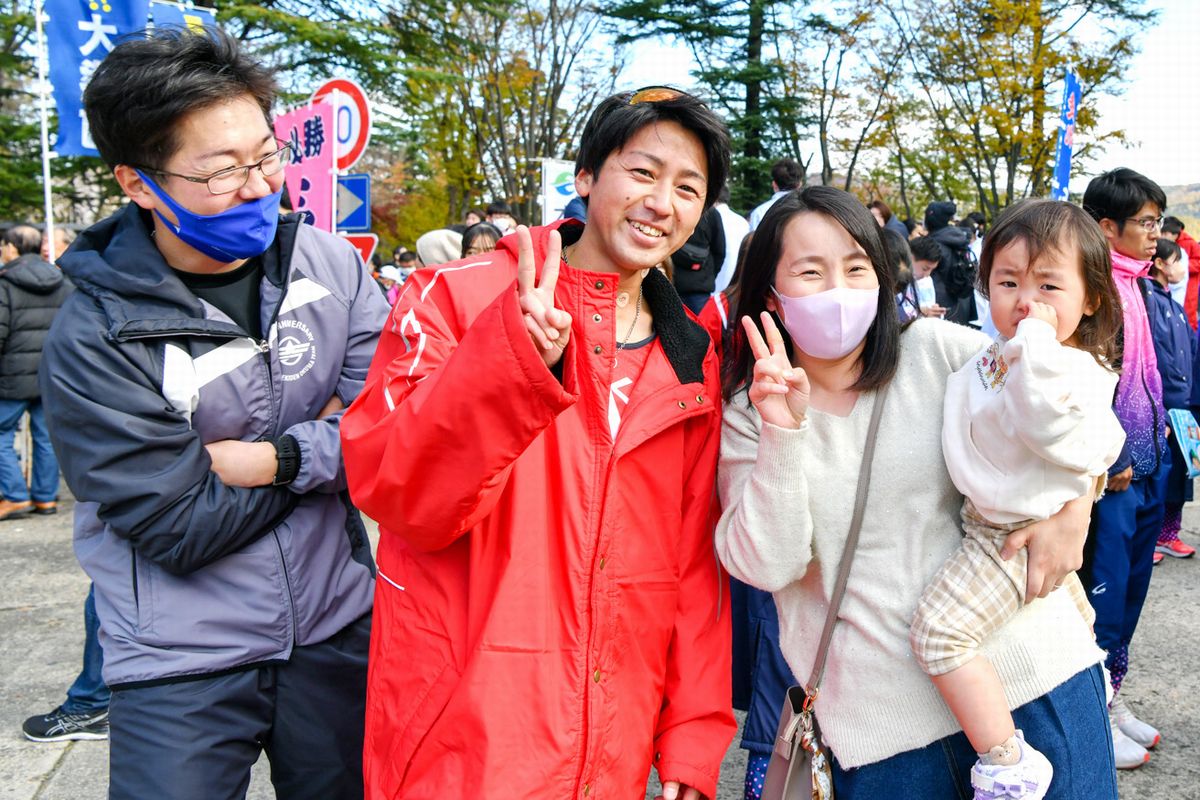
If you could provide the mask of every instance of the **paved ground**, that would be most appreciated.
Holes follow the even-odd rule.
[[[78,670],[82,644],[82,605],[88,583],[76,564],[70,546],[70,502],[59,515],[0,523],[0,800],[100,800],[106,796],[107,746],[104,742],[32,744],[20,735],[20,723],[27,715],[47,712],[59,703]],[[1162,729],[1165,739],[1151,763],[1141,770],[1120,775],[1121,797],[1127,800],[1200,800],[1200,673],[1196,660],[1200,627],[1200,558],[1182,562],[1169,559],[1156,571],[1147,608],[1133,648],[1134,668],[1125,690],[1132,706]],[[738,799],[744,763],[742,752],[733,747],[727,760],[720,800]],[[264,763],[256,768],[249,797],[255,800],[274,798]],[[1195,544],[1200,536],[1200,509],[1190,509],[1185,518],[1185,537]]]

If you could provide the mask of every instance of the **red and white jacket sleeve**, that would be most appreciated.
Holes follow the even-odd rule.
[[[487,515],[502,492],[515,459],[575,399],[546,367],[524,328],[515,282],[463,326],[447,311],[452,301],[444,281],[436,287],[433,280],[417,280],[399,299],[382,334],[364,389],[342,419],[341,430],[349,487],[358,508],[417,549],[429,551],[447,547]]]

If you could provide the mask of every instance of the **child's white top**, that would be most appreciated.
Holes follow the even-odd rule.
[[[1092,483],[1118,458],[1126,436],[1111,407],[1118,376],[1100,365],[1090,353],[1059,343],[1052,325],[1031,317],[1020,322],[1012,340],[996,339],[949,377],[944,402],[943,449],[949,473],[958,490],[971,499],[979,513],[994,524],[1047,519],[1069,501],[1084,495]]]

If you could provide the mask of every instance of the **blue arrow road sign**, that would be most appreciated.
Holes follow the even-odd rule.
[[[363,173],[338,176],[337,203],[337,230],[347,232],[369,232],[371,227],[370,198],[370,175]]]

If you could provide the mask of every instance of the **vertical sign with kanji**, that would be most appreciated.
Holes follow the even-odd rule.
[[[146,28],[149,0],[45,0],[44,9],[49,19],[46,30],[49,53],[50,76],[59,117],[58,139],[55,148],[60,155],[97,155],[82,107],[82,93],[96,68],[123,35]]]
[[[294,211],[302,214],[305,222],[325,231],[334,232],[335,224],[333,209],[334,162],[333,129],[333,107],[326,102],[303,107],[275,118],[275,133],[278,138],[291,145],[291,160],[285,167],[285,179]]]
[[[1069,182],[1077,116],[1081,99],[1081,86],[1077,77],[1073,72],[1069,71],[1065,74],[1065,84],[1059,124],[1059,130],[1054,171],[1051,182],[1051,198],[1055,200],[1067,200],[1069,195]]]

